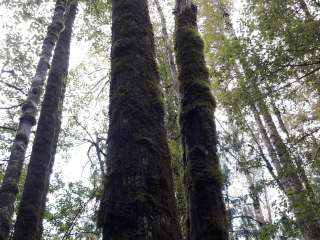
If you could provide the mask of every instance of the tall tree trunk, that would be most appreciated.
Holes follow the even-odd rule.
[[[312,19],[313,17],[309,10],[309,9],[305,1],[303,0],[298,0],[298,2],[300,6],[300,7],[303,11],[307,19]]]
[[[273,101],[271,101],[271,105],[274,113],[278,121],[281,131],[286,134],[287,140],[288,150],[293,158],[299,174],[300,178],[307,190],[309,196],[312,201],[315,201],[315,194],[313,189],[311,185],[304,167],[305,165],[303,158],[299,152],[299,147],[294,145],[291,140],[292,140],[290,136],[289,132],[283,120],[282,115],[280,111],[277,107]],[[293,150],[296,149],[295,151]]]
[[[154,40],[146,0],[112,0],[112,45],[111,62],[112,74],[110,94],[108,149],[108,161],[111,165],[110,172],[105,182],[105,193],[101,203],[100,216],[100,224],[103,228],[103,240],[120,239],[124,240],[141,239],[166,240],[170,239],[175,240],[181,239],[177,218],[169,153],[164,126],[164,114],[159,85],[159,75],[155,61]]]
[[[178,93],[178,76],[176,66],[174,59],[174,54],[173,50],[171,46],[172,46],[167,29],[167,25],[166,20],[161,7],[159,0],[154,0],[155,3],[160,17],[161,23],[162,36],[164,43],[166,51],[167,59],[169,64],[171,77],[173,86],[174,86],[174,88]]]
[[[270,139],[276,151],[281,163],[281,172],[279,172],[279,176],[282,181],[284,187],[288,198],[295,214],[297,221],[306,240],[316,240],[320,231],[319,217],[317,214],[318,205],[314,201],[314,195],[312,190],[308,184],[308,180],[305,178],[307,191],[306,190],[300,178],[300,173],[305,174],[302,166],[300,164],[297,168],[287,147],[279,134],[271,116],[268,108],[264,101],[259,100],[257,101],[260,111],[270,135]],[[301,202],[305,202],[305,204],[301,206]]]
[[[197,21],[197,7],[190,2],[186,1],[177,1],[175,13],[176,13],[176,49],[181,101],[181,113],[180,118],[182,130],[182,141],[184,148],[185,180],[187,194],[189,215],[189,231],[188,236],[189,240],[221,240],[228,239],[228,223],[226,217],[226,211],[222,196],[222,181],[218,157],[217,156],[217,142],[216,129],[214,119],[215,101],[210,90],[209,76],[204,57],[204,44],[198,32]]]
[[[231,20],[230,14],[224,0],[212,0],[213,5],[218,11],[223,19],[224,27],[224,33],[233,39],[237,38],[236,33]]]
[[[277,119],[281,130],[286,136],[289,141],[290,135],[283,119],[280,111],[272,99],[271,100],[271,104],[273,112],[275,115]]]
[[[254,116],[255,121],[257,125],[261,136],[265,146],[266,146],[268,153],[273,165],[274,165],[278,174],[280,173],[282,168],[276,152],[271,142],[267,132],[264,126],[260,117],[259,112],[255,105],[253,103],[250,107],[252,112]]]
[[[249,185],[249,193],[253,203],[253,206],[255,218],[258,223],[260,228],[264,226],[266,223],[266,222],[263,215],[261,207],[259,194],[257,191],[257,189],[253,178],[249,172],[245,170],[245,174]]]
[[[18,191],[18,185],[30,137],[31,129],[36,123],[36,119],[37,107],[39,103],[50,62],[53,50],[60,34],[64,26],[64,20],[63,15],[65,11],[66,4],[66,0],[57,0],[54,11],[52,22],[48,29],[47,35],[43,43],[42,50],[36,71],[27,99],[23,105],[17,132],[13,144],[8,164],[0,190],[0,240],[7,240],[9,235],[14,208],[14,204]]]
[[[276,160],[276,163],[279,167],[279,172],[280,170],[280,164],[278,159],[276,159],[272,160],[271,158],[271,163],[264,153],[261,145],[250,126],[247,124],[245,124],[249,132],[257,146],[258,150],[257,148],[259,154],[263,160],[266,164],[266,168],[267,168],[270,174],[276,182],[277,183],[279,188],[284,192],[285,192],[282,184],[274,170],[272,163],[274,163],[275,161]],[[271,150],[268,151],[269,154],[270,156],[271,154],[269,152],[272,151],[274,152],[273,156],[275,156],[277,157],[272,145],[271,144],[270,140],[269,140],[266,132],[259,116],[258,121],[261,125],[259,125],[259,131],[262,126],[263,131],[261,132],[266,134],[267,135],[263,135],[267,137],[266,140],[269,145],[267,146],[271,147]]]
[[[47,193],[48,189],[57,146],[58,138],[61,126],[62,109],[68,71],[70,46],[73,24],[77,10],[77,0],[70,5],[69,10],[66,16],[65,29],[61,34],[55,50],[52,62],[52,66],[49,75],[36,133],[27,174],[24,189],[17,216],[17,220],[15,226],[13,240],[40,240],[42,235],[42,224],[44,213]]]
[[[264,195],[265,203],[265,207],[267,211],[268,215],[268,223],[271,224],[273,223],[272,214],[272,213],[269,197],[268,192],[268,190],[265,184],[263,187]],[[263,180],[265,181],[264,177],[263,175]]]

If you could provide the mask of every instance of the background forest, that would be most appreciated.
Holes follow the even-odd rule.
[[[270,239],[303,239],[304,232],[311,229],[313,224],[319,226],[320,206],[320,45],[320,0],[195,0],[198,10],[198,23],[200,34],[204,41],[204,51],[210,78],[210,88],[216,99],[217,109],[215,114],[218,139],[218,152],[223,179],[223,195],[227,210],[230,240]],[[104,177],[109,172],[106,165],[110,77],[111,21],[111,2],[106,0],[79,1],[78,10],[73,29],[69,68],[61,120],[61,130],[49,190],[44,218],[43,240],[101,239],[101,230],[96,227]],[[0,179],[2,183],[9,160],[10,151],[18,126],[22,106],[28,94],[36,68],[46,30],[50,23],[55,1],[42,0],[14,1],[0,0],[0,13]],[[161,80],[162,99],[165,106],[165,123],[171,156],[176,199],[178,206],[179,223],[184,237],[186,236],[186,208],[183,161],[179,120],[179,98],[177,94],[178,71],[176,65],[174,43],[175,39],[174,0],[148,0],[149,7],[155,38],[157,62]],[[19,184],[20,188],[15,206],[19,205],[30,158],[36,127],[32,129]]]

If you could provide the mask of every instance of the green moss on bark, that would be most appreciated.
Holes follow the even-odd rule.
[[[177,56],[177,62],[179,73],[179,82],[181,98],[181,106],[180,121],[182,129],[182,135],[184,150],[184,159],[185,169],[184,180],[186,187],[189,213],[188,222],[188,227],[189,231],[188,236],[188,240],[223,240],[228,239],[228,232],[225,207],[222,196],[222,176],[220,171],[219,162],[216,151],[217,138],[214,120],[214,113],[216,105],[214,98],[211,93],[208,70],[204,58],[204,44],[198,32],[197,23],[197,12],[196,8],[193,4],[192,7],[184,9],[180,14],[176,16],[176,38],[175,45]]]
[[[109,115],[110,123],[108,139],[109,173],[105,185],[105,193],[101,204],[100,224],[103,229],[103,240],[119,239],[123,240],[144,239],[162,240],[171,239],[176,240],[180,239],[173,188],[173,183],[170,165],[170,156],[165,133],[163,104],[159,84],[159,74],[156,66],[152,28],[148,14],[147,1],[143,0],[127,0],[119,1],[113,0],[112,47],[111,59],[112,63],[112,76],[110,90],[110,102]]]

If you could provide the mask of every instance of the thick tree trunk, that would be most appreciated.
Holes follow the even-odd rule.
[[[64,26],[64,21],[63,16],[67,2],[63,0],[57,0],[51,25],[49,26],[46,38],[44,40],[42,50],[34,78],[27,99],[22,108],[22,113],[15,138],[13,144],[10,157],[0,191],[0,240],[4,240],[8,239],[14,208],[14,204],[18,191],[18,185],[29,141],[32,126],[36,125],[36,117],[37,109],[43,89],[43,87],[49,66],[53,50],[60,34]]]
[[[54,161],[61,124],[62,109],[68,71],[70,46],[73,24],[77,10],[77,2],[73,2],[70,6],[69,10],[66,16],[65,29],[60,35],[54,54],[52,62],[52,66],[49,75],[36,133],[27,174],[23,193],[19,209],[15,226],[13,240],[40,240],[42,235],[42,224],[44,213],[47,193],[49,186],[50,176]]]
[[[100,211],[100,224],[103,228],[103,240],[109,240],[113,239],[130,240],[138,239],[143,240],[176,240],[181,239],[177,218],[169,153],[164,126],[164,114],[159,85],[159,75],[155,61],[154,42],[152,29],[146,0],[112,0],[112,48],[111,59],[112,63],[109,118],[110,120],[108,140],[108,161],[111,165],[110,172],[105,182],[105,188]]]
[[[197,8],[192,3],[190,6],[177,3],[176,14],[176,46],[177,62],[179,73],[179,80],[181,99],[181,114],[180,118],[182,130],[182,134],[184,149],[185,181],[187,194],[189,214],[189,232],[188,236],[189,240],[221,240],[228,239],[228,226],[225,207],[222,196],[222,181],[218,157],[217,156],[217,142],[216,129],[214,121],[215,101],[210,90],[209,74],[205,64],[203,42],[198,32],[197,23]]]

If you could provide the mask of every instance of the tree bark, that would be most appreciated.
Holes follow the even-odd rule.
[[[20,118],[17,132],[13,144],[10,157],[3,181],[0,190],[0,240],[7,240],[9,235],[14,208],[14,204],[18,191],[18,185],[30,137],[31,129],[36,123],[36,117],[37,109],[43,89],[43,87],[49,66],[53,50],[60,34],[64,26],[64,21],[63,16],[67,2],[63,0],[57,0],[56,3],[52,22],[48,29],[47,35],[43,43],[42,50],[36,71],[27,99],[23,105],[22,110],[22,114]]]
[[[185,181],[187,194],[189,215],[189,227],[188,240],[221,240],[228,239],[228,223],[226,217],[226,211],[222,196],[222,181],[218,157],[217,156],[217,142],[216,129],[214,120],[215,102],[210,90],[209,74],[205,63],[203,42],[198,32],[197,21],[197,8],[192,3],[191,6],[182,4],[178,0],[176,11],[176,48],[177,62],[179,73],[179,79],[181,102],[181,107],[180,122],[182,129],[182,143],[184,147]]]
[[[42,225],[47,194],[49,186],[50,178],[54,161],[61,124],[62,110],[69,64],[70,47],[73,24],[77,10],[77,1],[70,4],[69,10],[66,15],[65,30],[61,33],[53,56],[52,65],[49,75],[36,133],[23,192],[15,225],[13,240],[40,240],[42,235]]]
[[[105,181],[104,194],[100,209],[99,223],[103,229],[103,240],[109,240],[113,239],[130,240],[136,239],[143,240],[177,240],[181,239],[177,218],[176,204],[174,196],[172,174],[170,166],[170,156],[164,126],[164,114],[159,85],[159,75],[155,61],[154,38],[146,0],[112,0],[112,40],[110,102],[109,117],[110,121],[108,139],[108,162],[111,166],[110,171]]]
[[[169,67],[170,77],[163,77],[162,81],[164,86],[165,86],[164,91],[165,96],[164,99],[166,113],[165,117],[165,121],[167,133],[167,137],[169,142],[170,149],[174,149],[171,153],[172,159],[172,163],[173,175],[175,190],[175,196],[177,201],[178,213],[178,217],[183,239],[186,234],[186,202],[183,181],[182,149],[180,135],[180,127],[178,121],[177,122],[179,111],[179,99],[178,78],[177,69],[174,57],[174,53],[172,47],[172,42],[169,36],[165,17],[161,6],[159,0],[154,0],[158,13],[160,17],[161,25],[162,36],[164,48],[164,54],[166,57],[166,63]]]

